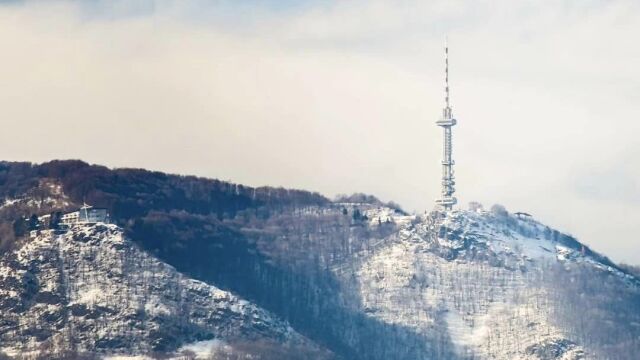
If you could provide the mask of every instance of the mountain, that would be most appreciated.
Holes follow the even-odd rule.
[[[511,214],[499,205],[485,211],[480,205],[447,213],[407,214],[396,205],[361,194],[330,200],[317,193],[268,187],[253,188],[216,180],[166,174],[138,169],[110,169],[77,161],[58,161],[42,164],[0,162],[0,336],[0,348],[13,355],[34,349],[50,357],[68,352],[90,354],[173,354],[198,341],[216,341],[228,347],[223,351],[248,354],[265,359],[306,358],[371,359],[634,359],[640,348],[640,282],[635,268],[617,265],[570,236],[547,227],[526,214]],[[26,230],[34,216],[77,208],[84,202],[110,210],[114,224],[76,227],[67,232],[42,231],[38,237],[28,238]]]
[[[529,217],[518,218],[505,213],[476,209],[472,211],[452,211],[444,219],[430,218],[416,221],[415,217],[396,217],[395,222],[400,225],[393,241],[378,249],[358,266],[344,274],[359,289],[362,310],[373,317],[412,328],[427,338],[433,338],[444,332],[448,334],[458,354],[472,354],[476,358],[497,359],[577,359],[589,358],[608,359],[632,359],[638,345],[640,280],[584,246],[571,237],[557,233]],[[380,212],[374,210],[366,213],[375,220]]]

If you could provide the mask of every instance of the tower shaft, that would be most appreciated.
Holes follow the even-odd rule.
[[[454,196],[455,188],[455,181],[453,168],[454,162],[452,158],[452,127],[456,125],[457,121],[453,116],[450,104],[449,81],[448,47],[445,43],[445,105],[441,119],[436,122],[437,125],[443,128],[443,155],[442,166],[441,197],[436,200],[436,204],[442,207],[446,211],[451,210],[453,206],[458,202]]]

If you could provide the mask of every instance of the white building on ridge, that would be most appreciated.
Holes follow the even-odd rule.
[[[101,222],[105,223],[109,223],[110,218],[108,212],[106,208],[95,208],[89,205],[85,204],[79,209],[75,211],[66,213],[61,216],[60,221],[61,224],[72,225],[72,224],[95,223]]]

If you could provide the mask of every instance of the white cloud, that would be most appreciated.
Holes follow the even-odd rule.
[[[638,91],[640,87],[639,6],[633,1],[562,3],[554,1],[404,1],[342,2],[307,5],[291,9],[247,3],[239,7],[230,2],[142,1],[138,2],[46,3],[0,6],[0,45],[4,50],[0,66],[0,123],[0,152],[5,159],[43,161],[54,158],[80,158],[113,166],[134,166],[217,177],[254,185],[270,184],[317,190],[329,194],[358,191],[370,192],[416,210],[429,209],[438,192],[440,133],[435,124],[442,102],[442,39],[447,32],[450,36],[453,107],[460,124],[454,131],[459,196],[463,201],[503,202],[509,209],[530,211],[545,221],[575,235],[618,260],[640,263],[636,232],[640,217],[638,198],[640,160]]]

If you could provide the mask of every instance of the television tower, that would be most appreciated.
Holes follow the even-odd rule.
[[[453,195],[455,191],[455,186],[453,166],[455,162],[452,159],[452,127],[456,125],[457,121],[452,114],[452,109],[450,105],[449,84],[448,44],[445,40],[445,106],[443,110],[442,118],[435,123],[443,129],[444,142],[443,147],[442,174],[442,184],[441,197],[436,200],[436,204],[440,206],[443,210],[448,211],[457,203],[457,199]]]

